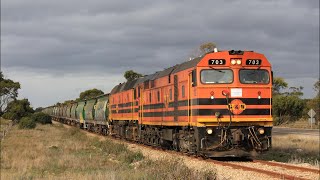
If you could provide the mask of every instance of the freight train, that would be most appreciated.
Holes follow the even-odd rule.
[[[255,152],[261,152],[269,150],[271,146],[272,127],[273,123],[272,116],[272,72],[271,65],[264,55],[253,51],[232,50],[228,51],[218,51],[214,51],[158,72],[116,85],[110,93],[94,98],[72,103],[53,106],[44,109],[44,112],[52,116],[53,120],[80,127],[87,130],[105,135],[109,135],[149,145],[176,150],[186,153],[208,157],[243,156],[250,156]]]

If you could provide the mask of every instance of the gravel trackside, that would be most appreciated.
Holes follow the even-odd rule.
[[[145,147],[141,146],[141,145],[128,143],[126,142],[130,150],[135,151],[139,151],[143,153],[143,155],[153,160],[167,159],[171,159],[178,158],[183,160],[188,167],[197,170],[202,170],[206,169],[210,170],[215,171],[217,172],[217,176],[219,180],[236,180],[243,179],[250,180],[269,179],[267,180],[278,179],[262,174],[256,173],[251,171],[247,171],[236,169],[229,167],[218,165],[216,165],[211,162],[207,162],[201,159],[185,156],[180,156],[176,154],[159,150],[157,149],[153,149],[150,147]],[[121,141],[115,140],[111,138],[112,140],[124,143]]]

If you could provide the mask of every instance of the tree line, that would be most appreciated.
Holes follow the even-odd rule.
[[[304,119],[308,118],[307,112],[311,109],[314,109],[317,113],[316,117],[316,121],[319,125],[319,116],[320,108],[319,110],[320,101],[319,86],[320,84],[319,79],[314,85],[314,89],[317,93],[313,99],[302,99],[303,93],[303,87],[288,87],[288,83],[284,79],[280,77],[276,77],[273,81],[273,93],[272,106],[274,122],[275,125],[291,122],[304,118]]]
[[[304,118],[304,119],[308,118],[307,113],[310,109],[314,109],[317,113],[316,117],[316,121],[319,122],[319,115],[320,95],[319,90],[320,85],[319,80],[314,84],[314,89],[317,93],[313,99],[302,99],[303,93],[303,87],[288,87],[288,83],[284,79],[280,77],[276,77],[273,81],[273,96],[272,103],[274,122],[275,125],[291,122]],[[0,76],[1,81],[0,84],[1,101],[0,106],[0,114],[3,118],[8,119],[19,121],[24,117],[28,117],[37,116],[32,119],[40,119],[34,121],[39,121],[43,123],[49,122],[48,117],[37,117],[40,116],[45,116],[43,115],[39,115],[42,109],[41,107],[34,110],[30,105],[29,99],[17,99],[18,93],[19,88],[20,90],[20,83],[9,79],[4,78],[3,74],[1,71]],[[94,88],[81,92],[76,100],[77,101],[88,99],[99,96],[104,94],[103,90],[99,90]],[[133,80],[137,78],[142,77],[142,74],[137,73],[131,70],[125,72],[124,77],[129,81]],[[72,100],[68,100],[61,104],[66,104],[74,101]],[[58,106],[61,103],[57,103]]]

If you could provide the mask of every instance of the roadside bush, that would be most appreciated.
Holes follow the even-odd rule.
[[[24,99],[20,100],[16,100],[9,102],[6,109],[8,110],[1,116],[6,119],[14,120],[18,120],[18,121],[23,117],[29,116],[30,114],[34,112],[34,111],[30,105],[30,102],[27,100],[29,99]]]
[[[51,117],[48,115],[42,112],[37,112],[35,113],[31,116],[33,120],[37,123],[46,124],[52,124]]]
[[[28,117],[23,117],[19,122],[19,128],[22,129],[32,129],[36,127],[36,123],[35,122],[32,118]]]
[[[273,97],[272,102],[273,114],[275,121],[275,125],[281,124],[287,122],[293,122],[297,120],[302,117],[302,113],[305,106],[306,106],[304,100],[300,99],[298,96],[290,95],[277,95]]]
[[[16,120],[17,118],[16,119],[16,114],[12,112],[7,112],[3,114],[2,117],[2,118],[12,120]]]

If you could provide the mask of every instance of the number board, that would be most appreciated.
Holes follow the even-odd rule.
[[[210,59],[208,63],[210,65],[225,65],[226,64],[226,60],[224,59]]]
[[[247,59],[246,61],[246,65],[261,65],[262,61],[261,59]]]

